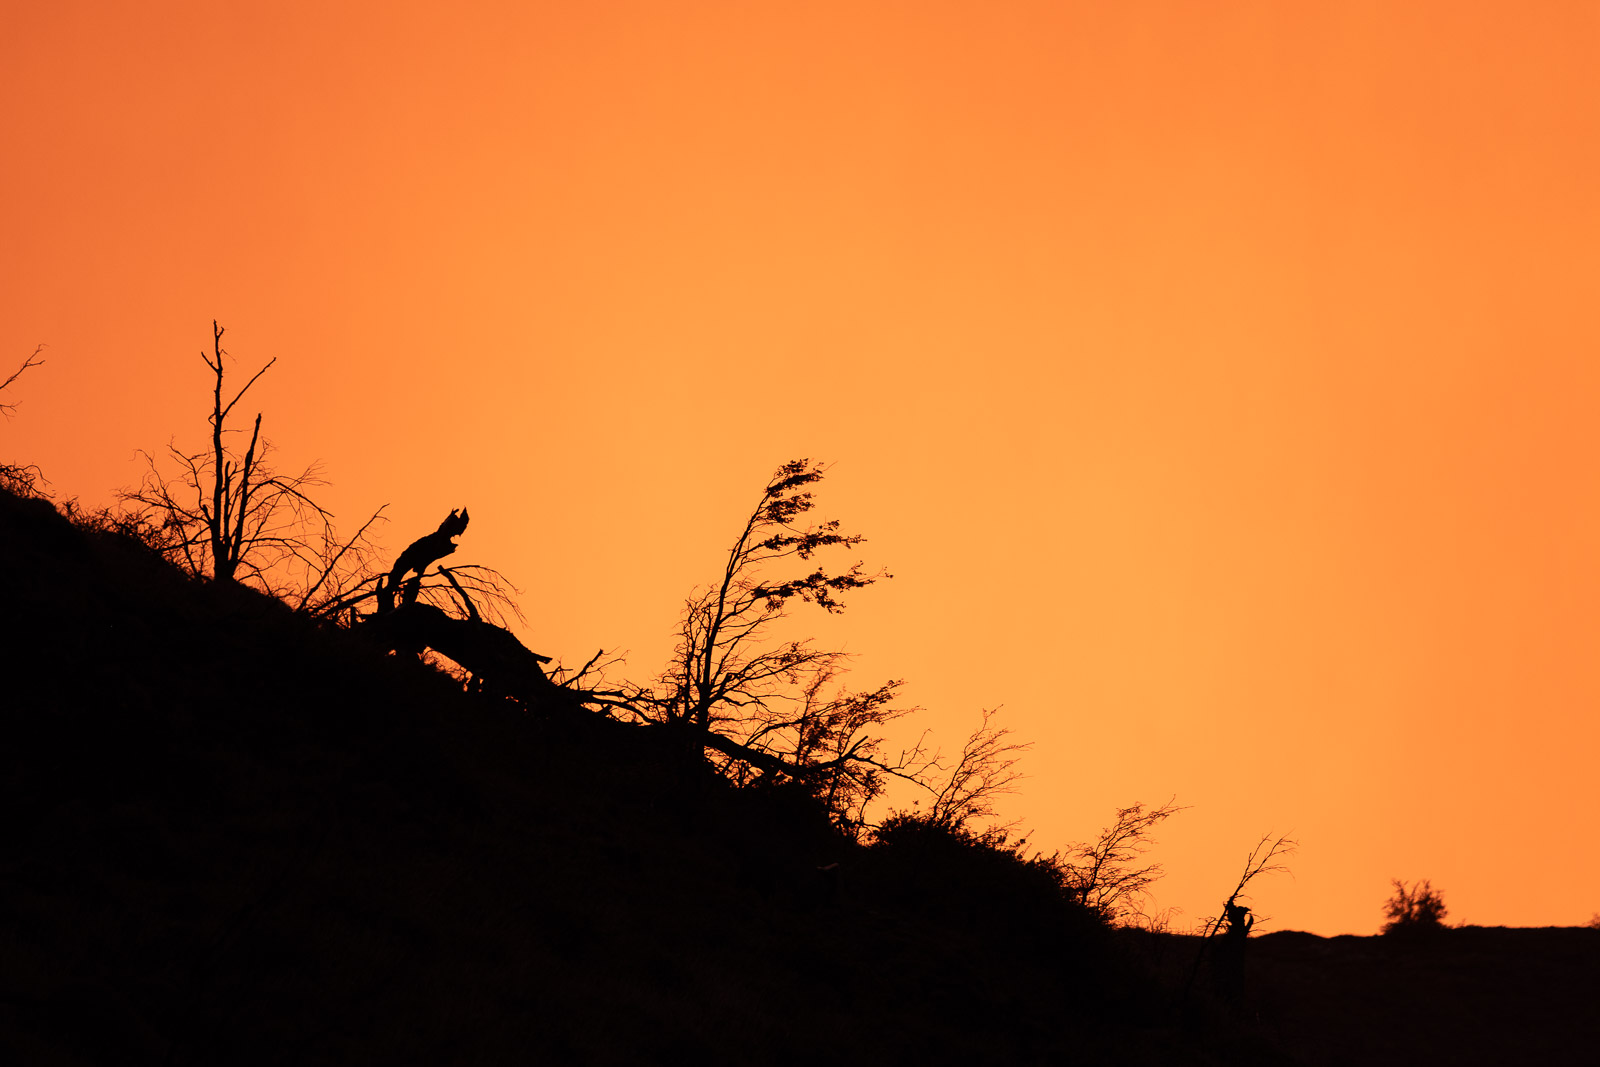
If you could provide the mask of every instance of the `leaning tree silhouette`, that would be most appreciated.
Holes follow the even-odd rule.
[[[815,556],[857,548],[866,538],[841,531],[839,520],[811,521],[815,490],[828,468],[803,457],[778,466],[733,541],[719,576],[691,594],[684,604],[671,661],[651,686],[633,687],[619,704],[642,722],[672,731],[686,761],[710,760],[719,773],[737,785],[793,783],[822,802],[836,826],[856,836],[867,828],[866,809],[883,794],[889,779],[902,779],[931,795],[937,820],[954,827],[994,813],[993,799],[1011,790],[1016,753],[1026,746],[1005,743],[1007,731],[994,727],[988,711],[952,766],[925,745],[926,733],[911,746],[892,751],[883,727],[921,709],[895,706],[902,682],[891,679],[873,689],[854,691],[842,684],[850,657],[843,651],[819,647],[813,639],[778,638],[782,623],[807,604],[834,615],[845,610],[847,596],[892,576],[885,570],[868,571],[861,562],[830,571]]]

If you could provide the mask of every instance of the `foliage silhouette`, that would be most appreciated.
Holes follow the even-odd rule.
[[[1048,929],[1069,929],[1079,934],[1105,927],[1105,916],[1097,909],[1084,905],[1072,869],[1056,856],[1026,856],[1026,841],[1014,841],[1006,829],[976,830],[912,813],[891,814],[873,833],[872,853],[877,861],[901,879],[894,894],[908,908],[946,912],[970,924],[992,929],[1005,928],[1018,936],[1040,937]]]
[[[871,690],[851,691],[840,684],[848,657],[843,652],[818,648],[812,640],[774,639],[774,633],[797,605],[810,604],[832,614],[845,610],[844,596],[890,576],[886,571],[867,572],[859,562],[835,574],[812,562],[818,552],[861,545],[861,535],[840,533],[838,521],[805,522],[815,505],[811,488],[826,475],[822,465],[803,459],[784,464],[775,472],[729,550],[721,577],[686,600],[672,661],[653,686],[634,690],[629,705],[642,719],[674,729],[692,756],[708,751],[719,771],[733,782],[748,784],[768,776],[805,780],[842,825],[861,826],[866,805],[883,791],[885,776],[916,777],[934,761],[919,745],[889,757],[880,729],[914,710],[893,705],[901,683],[893,679]]]
[[[1448,911],[1441,892],[1433,888],[1430,881],[1426,879],[1408,886],[1400,880],[1392,879],[1394,893],[1385,904],[1386,921],[1380,931],[1383,935],[1412,936],[1444,929],[1443,920]]]
[[[651,709],[665,722],[688,724],[701,732],[732,729],[752,739],[757,732],[770,739],[764,748],[775,746],[779,731],[795,731],[798,720],[782,711],[797,702],[796,684],[801,677],[812,678],[845,659],[843,653],[818,650],[808,641],[786,641],[769,648],[763,638],[790,612],[793,602],[812,603],[833,614],[844,610],[843,595],[890,575],[882,571],[868,574],[859,562],[843,573],[832,576],[819,566],[805,575],[772,579],[764,573],[769,567],[791,561],[809,562],[819,550],[860,545],[862,536],[841,534],[837,520],[804,527],[797,524],[815,505],[808,487],[822,480],[825,469],[807,460],[796,460],[781,466],[765,487],[760,500],[730,550],[720,579],[687,600],[672,663],[660,678]]]

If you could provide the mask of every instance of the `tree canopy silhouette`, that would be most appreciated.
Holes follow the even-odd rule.
[[[809,522],[815,504],[812,488],[824,478],[826,467],[801,458],[781,465],[773,474],[728,552],[721,575],[686,601],[671,662],[652,686],[635,692],[633,705],[644,719],[682,731],[692,752],[709,751],[720,772],[741,783],[774,776],[808,782],[841,824],[860,826],[866,804],[881,793],[887,775],[914,778],[934,761],[919,745],[890,756],[880,731],[884,725],[915,710],[894,705],[901,683],[893,679],[871,690],[851,691],[842,684],[848,657],[844,652],[821,648],[811,639],[777,639],[778,626],[799,606],[809,604],[833,614],[844,611],[846,596],[890,576],[886,570],[868,571],[861,562],[831,572],[814,558],[825,551],[857,548],[865,538],[840,531],[839,521]]]
[[[1399,879],[1391,879],[1395,892],[1385,904],[1386,921],[1379,932],[1386,935],[1408,935],[1444,929],[1443,921],[1448,912],[1441,892],[1432,887],[1430,880],[1424,879],[1409,886]]]

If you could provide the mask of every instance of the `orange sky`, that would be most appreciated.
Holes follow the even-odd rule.
[[[9,4],[0,23],[0,370],[47,342],[49,362],[20,381],[0,459],[40,463],[57,494],[99,504],[139,476],[133,450],[202,441],[209,396],[199,354],[217,317],[241,365],[281,360],[252,395],[287,466],[321,457],[335,483],[325,497],[348,524],[389,501],[391,552],[465,502],[474,516],[459,558],[497,566],[523,589],[530,645],[572,663],[601,646],[626,648],[635,679],[660,669],[683,595],[712,573],[771,469],[798,455],[835,461],[821,500],[896,577],[817,630],[857,651],[860,686],[900,676],[940,737],[955,745],[989,705],[1035,745],[1011,810],[1046,849],[1092,835],[1117,805],[1176,797],[1192,809],[1165,825],[1157,905],[1214,914],[1252,843],[1269,829],[1301,839],[1293,875],[1260,884],[1254,903],[1279,928],[1371,933],[1393,878],[1431,878],[1460,922],[1578,925],[1600,909],[1596,606],[1600,601],[1600,317],[1600,8],[1591,3],[619,3],[341,4],[83,3]]]

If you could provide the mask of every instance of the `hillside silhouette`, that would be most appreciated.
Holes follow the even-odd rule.
[[[988,871],[962,878],[959,856],[931,858],[915,844],[871,854],[835,832],[820,808],[781,789],[735,790],[707,767],[690,777],[654,732],[591,715],[531,716],[507,702],[471,698],[453,678],[311,621],[247,587],[189,580],[131,538],[73,527],[46,502],[0,494],[0,549],[12,569],[3,780],[8,811],[25,814],[9,856],[0,1048],[11,1063],[764,1062],[1052,1058],[1074,1053],[1156,1062],[1189,1040],[1153,1014],[1099,925],[1031,903],[1017,907]]]
[[[567,708],[534,714],[514,702],[463,692],[459,680],[238,585],[192,580],[134,538],[71,524],[48,502],[0,492],[0,557],[7,563],[4,725],[0,786],[14,835],[0,863],[0,1061],[27,1064],[940,1063],[1230,1064],[1416,1062],[1413,1034],[1425,1034],[1439,1062],[1477,1062],[1518,1024],[1440,1011],[1431,997],[1501,989],[1509,1012],[1542,1003],[1543,1062],[1558,1062],[1574,1031],[1554,1024],[1591,1000],[1597,931],[1561,931],[1549,950],[1571,966],[1503,982],[1522,950],[1479,938],[1438,969],[1435,957],[1298,934],[1251,938],[1251,985],[1267,990],[1232,1008],[1204,989],[1178,1000],[1195,939],[1113,930],[1007,850],[911,820],[868,847],[839,832],[823,807],[799,788],[736,788],[702,761],[686,763],[669,733]]]

